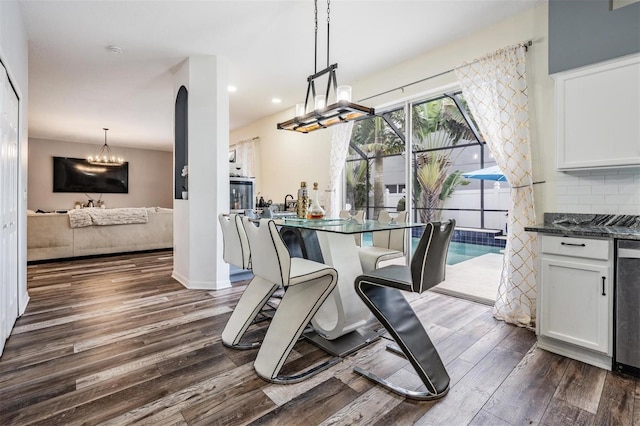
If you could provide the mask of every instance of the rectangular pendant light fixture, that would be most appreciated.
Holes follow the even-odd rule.
[[[295,118],[277,124],[278,129],[287,130],[305,133],[329,127],[336,124],[357,120],[375,115],[374,108],[365,107],[351,102],[351,86],[337,86],[336,72],[337,64],[329,65],[329,16],[327,22],[327,68],[307,77],[308,82],[305,103],[296,104]],[[327,87],[325,93],[316,94],[315,80],[328,73]],[[315,51],[317,64],[317,0],[315,0]],[[308,112],[311,100],[313,107],[313,111]],[[327,105],[330,99],[335,99],[334,103]],[[330,9],[328,0],[328,15]]]

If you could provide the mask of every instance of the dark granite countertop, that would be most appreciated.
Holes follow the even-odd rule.
[[[572,236],[597,237],[640,240],[640,216],[630,215],[595,214],[544,213],[544,223],[525,227],[525,231]]]

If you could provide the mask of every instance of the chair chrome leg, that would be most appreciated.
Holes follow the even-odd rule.
[[[277,384],[292,384],[300,382],[305,380],[317,374],[342,361],[342,358],[338,357],[334,357],[329,360],[311,368],[301,373],[295,375],[289,376],[278,376],[272,379],[259,376],[269,382]]]
[[[434,394],[427,391],[422,392],[414,391],[403,388],[388,381],[357,366],[352,370],[356,373],[361,375],[387,389],[399,395],[410,399],[423,401],[436,400],[441,398],[448,393],[449,387],[446,388],[442,393]]]
[[[272,319],[276,309],[277,309],[278,305],[275,305],[269,300],[263,307],[254,320],[253,320],[252,324],[257,324],[262,322],[271,320]],[[275,298],[280,299],[283,297],[280,295],[274,294],[271,295],[271,299]]]
[[[249,343],[240,343],[232,345],[227,344],[228,343],[222,342],[224,346],[232,349],[241,350],[251,350],[256,349],[260,347],[262,343],[261,341]]]
[[[267,308],[268,304],[267,304],[257,315],[252,322],[252,324],[257,324],[262,322],[271,320],[272,319],[275,312],[275,308],[270,308],[272,307]]]
[[[386,350],[406,359],[408,358],[406,356],[399,347],[395,344],[389,344],[386,346]]]

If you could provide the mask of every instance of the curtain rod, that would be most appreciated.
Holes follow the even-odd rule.
[[[230,145],[231,146],[233,146],[241,143],[248,142],[256,140],[260,139],[259,138],[259,136],[257,136],[247,139],[238,141]]]
[[[393,92],[397,90],[404,90],[404,88],[432,79],[454,72],[457,68],[453,68],[427,77],[426,77],[392,89],[387,90],[365,98],[359,100],[358,102],[363,102],[373,98],[387,94]],[[528,47],[532,46],[532,40],[528,40],[528,41],[516,44],[515,46],[524,46],[526,51],[528,51]],[[467,64],[472,64],[477,62],[481,59],[477,59]]]

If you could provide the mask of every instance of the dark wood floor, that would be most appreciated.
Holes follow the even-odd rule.
[[[206,425],[265,424],[292,425],[339,424],[502,425],[559,424],[574,425],[640,425],[640,381],[590,366],[535,348],[533,332],[494,320],[489,307],[429,292],[410,299],[442,356],[453,381],[449,394],[437,402],[420,403],[407,400],[383,390],[351,371],[356,364],[409,386],[419,385],[406,361],[384,350],[386,341],[379,341],[344,359],[341,363],[307,381],[289,386],[269,384],[256,377],[251,365],[256,352],[228,350],[220,342],[220,334],[244,286],[214,292],[187,290],[171,278],[172,252],[149,253],[28,266],[30,302],[24,315],[18,320],[0,362],[0,425],[51,424],[171,424]],[[306,341],[300,341],[285,367],[290,372],[327,357]],[[264,332],[265,323],[251,331],[254,338]]]

